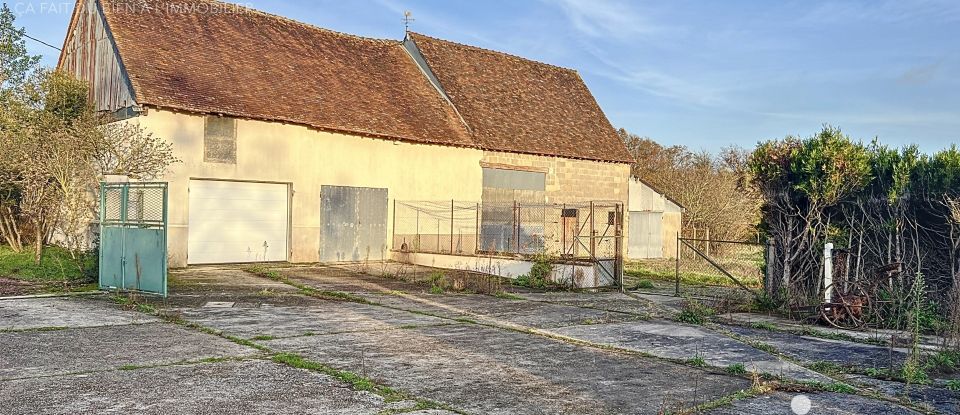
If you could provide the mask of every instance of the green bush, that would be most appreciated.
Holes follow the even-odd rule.
[[[516,277],[513,281],[513,285],[541,289],[547,288],[553,285],[549,278],[553,268],[550,258],[544,255],[538,255],[534,258],[534,262],[529,273]]]

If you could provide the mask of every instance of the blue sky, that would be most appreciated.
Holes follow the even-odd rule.
[[[779,1],[688,1],[548,0],[504,1],[407,0],[331,1],[301,0],[248,0],[245,5],[331,29],[371,37],[402,39],[402,11],[413,11],[412,31],[514,54],[578,70],[613,124],[661,142],[714,151],[731,143],[750,147],[760,140],[815,133],[824,122],[836,125],[855,138],[869,140],[876,136],[894,146],[918,142],[924,151],[934,151],[960,141],[960,0]],[[31,35],[58,46],[62,43],[73,5],[71,1],[7,1]],[[30,41],[30,51],[43,55],[45,64],[55,65],[57,52]],[[162,36],[162,31],[143,37]]]

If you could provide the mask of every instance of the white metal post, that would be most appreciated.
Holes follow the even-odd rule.
[[[824,285],[825,289],[824,300],[826,302],[830,302],[832,297],[832,292],[833,288],[832,286],[833,270],[832,253],[834,246],[832,243],[826,243],[824,249]]]

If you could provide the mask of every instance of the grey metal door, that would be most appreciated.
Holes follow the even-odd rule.
[[[662,220],[663,212],[635,211],[630,213],[629,222],[628,245],[628,258],[635,259],[662,258],[663,254]]]
[[[321,189],[321,217],[322,223],[319,260],[325,262],[375,260],[386,259],[386,231],[388,198],[387,189],[323,185]]]

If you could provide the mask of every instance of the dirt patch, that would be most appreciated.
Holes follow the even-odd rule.
[[[38,291],[37,284],[35,284],[10,278],[0,277],[0,297],[25,295],[32,294]]]

